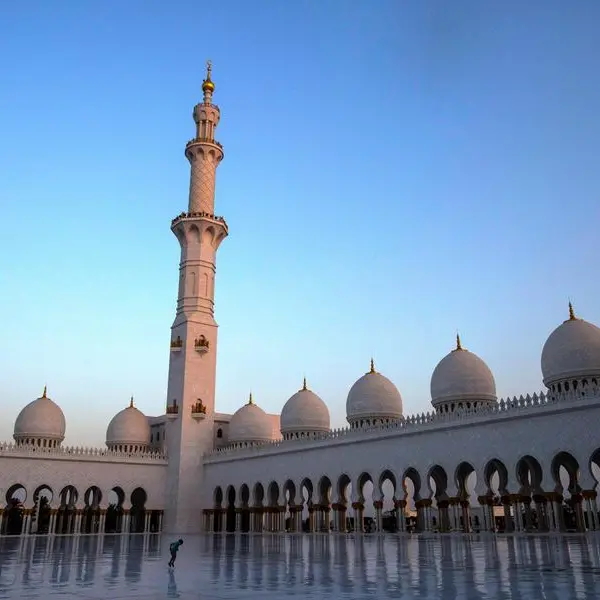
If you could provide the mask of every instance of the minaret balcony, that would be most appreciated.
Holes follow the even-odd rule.
[[[171,352],[179,352],[182,350],[183,346],[183,341],[180,336],[177,336],[177,338],[172,340],[170,346]]]
[[[191,407],[191,412],[192,418],[198,421],[203,420],[206,416],[206,408],[200,399]]]
[[[176,419],[179,413],[179,409],[178,405],[174,404],[166,406],[166,414],[167,418],[172,419]]]
[[[204,144],[208,143],[216,146],[223,150],[223,147],[221,143],[213,139],[209,138],[197,137],[199,138],[194,138],[190,140],[186,143],[186,149],[193,145],[200,144]]]
[[[207,353],[209,350],[209,341],[202,335],[196,339],[194,345],[195,351],[202,355]]]
[[[179,223],[189,220],[192,221],[199,218],[206,219],[216,222],[220,223],[225,229],[225,231],[228,231],[228,227],[224,217],[205,212],[191,212],[187,213],[183,212],[171,221],[171,228],[172,228]]]

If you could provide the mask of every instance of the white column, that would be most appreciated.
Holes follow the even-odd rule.
[[[145,513],[145,517],[144,532],[146,533],[150,531],[151,511],[147,510]]]

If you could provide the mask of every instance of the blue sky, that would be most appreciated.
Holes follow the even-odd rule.
[[[146,414],[161,414],[165,402],[170,332],[176,298],[179,252],[169,221],[186,208],[189,168],[182,149],[194,132],[191,109],[200,98],[205,59],[214,61],[215,100],[223,111],[217,137],[226,150],[218,171],[216,212],[227,218],[231,234],[219,249],[216,302],[219,326],[218,410],[231,413],[245,401],[250,388],[262,408],[277,413],[307,375],[309,386],[329,404],[333,425],[344,425],[346,395],[352,383],[368,369],[369,359],[401,389],[406,413],[429,410],[429,380],[436,363],[452,348],[457,328],[466,347],[480,355],[493,370],[502,397],[541,389],[540,352],[547,335],[566,317],[569,296],[582,318],[600,323],[597,236],[600,156],[599,3],[547,1],[300,1],[290,2],[24,2],[4,5],[0,31],[0,204],[0,274],[2,439],[9,439],[18,409],[41,394],[44,385],[66,413],[68,443],[102,444],[108,420],[133,396]]]

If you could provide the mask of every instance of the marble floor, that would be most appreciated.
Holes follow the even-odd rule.
[[[338,536],[337,535],[243,536],[225,535],[186,537],[173,572],[167,568],[169,538],[156,535],[108,536],[0,537],[0,598],[87,599],[154,599],[165,598],[234,599],[347,599],[388,598],[459,600],[464,599],[559,600],[599,598],[600,592],[600,537],[594,534],[557,536],[468,536],[456,535],[405,537],[393,535]]]

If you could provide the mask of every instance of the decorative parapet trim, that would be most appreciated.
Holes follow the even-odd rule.
[[[30,445],[7,443],[0,443],[0,457],[29,458],[36,458],[66,460],[112,462],[116,463],[123,462],[140,463],[167,464],[167,453],[155,452],[121,452],[101,448],[79,447],[69,447],[47,448]]]
[[[362,441],[383,435],[395,435],[410,434],[430,429],[460,427],[470,423],[517,418],[521,415],[531,415],[542,410],[555,410],[559,407],[566,408],[570,405],[600,403],[600,387],[596,385],[588,385],[575,390],[559,393],[549,392],[503,399],[496,404],[486,404],[471,408],[459,408],[449,413],[438,413],[434,411],[403,417],[394,422],[368,427],[345,427],[318,434],[311,438],[280,439],[269,442],[220,447],[204,455],[204,462],[218,462],[228,458],[235,459],[247,456],[256,456],[294,449],[309,443],[336,440]]]

